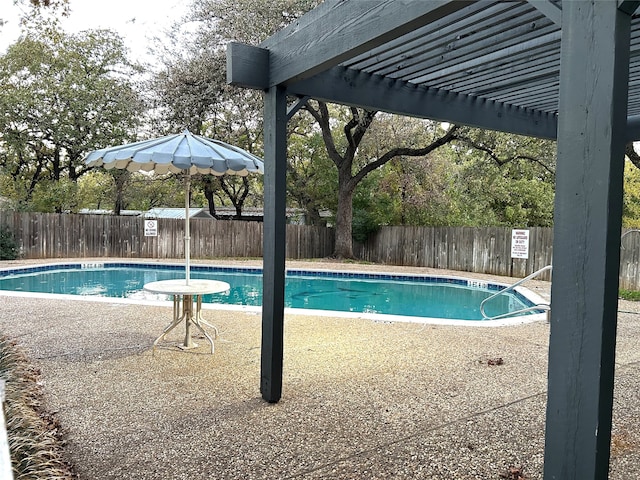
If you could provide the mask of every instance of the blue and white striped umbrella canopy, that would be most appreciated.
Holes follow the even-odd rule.
[[[107,169],[117,168],[132,171],[140,171],[153,172],[160,174],[185,172],[191,174],[210,174],[218,176],[227,174],[245,176],[249,173],[264,173],[264,165],[262,160],[256,156],[238,147],[227,144],[223,142],[192,134],[187,129],[183,133],[97,150],[90,153],[85,157],[85,163],[89,166],[101,166]]]

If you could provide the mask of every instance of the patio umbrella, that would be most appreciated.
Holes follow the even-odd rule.
[[[187,286],[190,279],[190,251],[189,206],[190,176],[194,174],[210,174],[218,176],[227,174],[245,176],[252,172],[264,173],[264,165],[261,159],[240,148],[223,142],[192,134],[187,129],[183,133],[97,150],[89,153],[84,160],[88,166],[102,166],[107,169],[117,168],[132,171],[154,172],[160,174],[185,172],[185,273]]]

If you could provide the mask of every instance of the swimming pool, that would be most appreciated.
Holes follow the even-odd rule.
[[[479,307],[483,299],[503,289],[505,285],[461,278],[433,276],[372,273],[344,271],[288,270],[285,291],[285,307],[294,312],[301,310],[308,313],[331,315],[363,316],[376,319],[449,323],[471,322],[483,324],[513,322],[513,317],[502,322],[482,319]],[[16,292],[78,296],[84,299],[120,299],[143,302],[165,300],[164,296],[149,293],[142,290],[144,284],[155,281],[184,277],[184,266],[175,264],[103,262],[97,263],[71,263],[42,265],[0,270],[0,290],[5,293]],[[231,285],[229,292],[204,296],[203,302],[213,304],[220,308],[235,308],[259,311],[262,299],[262,271],[258,268],[192,265],[191,278],[223,280]],[[525,288],[497,297],[486,309],[489,316],[500,315],[540,303]],[[517,322],[540,320],[540,314],[535,313],[516,317]]]

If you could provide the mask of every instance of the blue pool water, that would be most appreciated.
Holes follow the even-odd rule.
[[[372,274],[343,272],[287,271],[285,292],[285,306],[290,308],[352,312],[467,320],[482,320],[479,308],[481,301],[505,286],[457,278]],[[160,280],[184,278],[184,267],[176,265],[106,263],[102,264],[78,264],[52,265],[0,271],[0,290],[144,299],[159,297],[142,291],[144,284]],[[260,269],[192,266],[191,277],[195,279],[214,279],[230,283],[230,290],[224,293],[204,296],[203,302],[235,305],[260,306],[262,299],[262,273]],[[518,292],[502,295],[488,303],[485,309],[488,316],[495,316],[531,306],[531,302]]]

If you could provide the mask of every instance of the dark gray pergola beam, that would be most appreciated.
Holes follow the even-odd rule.
[[[555,207],[554,212],[554,270],[553,274],[544,478],[548,480],[604,480],[608,478],[614,382],[618,284],[624,161],[627,121],[627,89],[629,65],[629,44],[631,17],[617,8],[616,3],[603,1],[585,2],[563,3],[563,17]]]
[[[430,1],[400,0],[383,0],[349,1],[327,0],[316,8],[287,27],[265,40],[260,47],[270,51],[269,84],[265,87],[284,84],[310,77],[354,57],[443,17],[464,8],[473,2],[465,0],[434,0]]]
[[[558,4],[553,3],[549,0],[527,0],[531,5],[557,25],[560,26],[562,22],[562,11]]]
[[[305,81],[288,86],[288,94],[312,98],[404,115],[452,122],[511,133],[530,135],[542,138],[555,139],[557,124],[556,115],[536,113],[527,109],[522,111],[498,102],[484,102],[465,95],[446,94],[437,90],[400,81],[389,81],[377,76],[360,73],[339,67]],[[269,52],[261,48],[232,42],[227,48],[228,66],[227,75],[229,83],[248,88],[265,89]],[[626,135],[626,141],[640,141],[640,116],[629,117]],[[415,90],[421,90],[422,102],[415,102]]]
[[[309,79],[288,86],[287,90],[290,95],[308,95],[316,99],[403,115],[475,126],[500,131],[551,139],[556,137],[557,121],[554,114],[540,114],[531,110],[517,108],[507,105],[467,96],[424,87],[398,80],[391,80],[338,67]]]
[[[226,55],[227,59],[227,83],[244,88],[259,89],[263,90],[267,88],[269,81],[269,51],[261,48],[236,42],[229,42],[227,45]]]
[[[554,104],[557,105],[557,93],[559,86],[559,81],[553,81],[549,82],[536,84],[526,88],[514,89],[507,89],[496,94],[495,97],[498,101],[515,104],[520,104],[519,102],[531,99],[535,102],[540,98],[548,99],[552,97],[555,101]],[[555,111],[557,107],[553,109]]]
[[[640,115],[635,115],[637,116],[632,116],[627,119],[626,139],[625,139],[627,143],[631,141],[640,141]]]
[[[492,95],[497,92],[519,88],[522,86],[526,87],[542,83],[542,79],[554,78],[558,78],[559,74],[559,58],[550,57],[537,60],[532,59],[530,63],[522,62],[515,62],[504,68],[495,68],[495,78],[485,74],[476,76],[471,75],[466,79],[461,79],[454,82],[450,82],[447,88],[463,93],[471,93],[478,95],[488,92]]]
[[[516,41],[531,33],[531,27],[541,16],[536,12],[527,13],[518,18],[518,24],[510,28],[505,26],[513,15],[511,3],[499,3],[492,8],[487,8],[472,16],[473,20],[465,18],[458,24],[449,25],[448,28],[437,28],[438,22],[432,23],[399,39],[400,45],[392,51],[392,55],[385,61],[376,61],[375,69],[359,66],[355,67],[372,73],[384,75],[390,72],[401,74],[395,70],[400,64],[407,74],[402,73],[403,76],[423,70],[437,70],[456,63],[460,58],[470,59],[476,53],[491,44],[499,44],[511,40]],[[403,58],[399,65],[397,58]],[[453,34],[456,40],[450,39]]]
[[[640,5],[640,1],[626,0],[618,0],[618,8],[629,15],[633,15],[636,11]]]
[[[536,83],[544,82],[550,80],[557,79],[559,75],[559,70],[558,65],[552,64],[542,67],[542,66],[536,70],[526,70],[510,76],[508,75],[497,78],[493,84],[485,79],[484,84],[480,85],[476,85],[472,84],[466,87],[461,87],[460,90],[472,92],[475,95],[489,95],[497,91],[504,89],[511,89],[520,86],[524,87]]]
[[[287,108],[287,119],[290,120],[299,110],[305,106],[310,98],[310,96],[306,95],[299,98],[292,104]]]
[[[386,80],[381,77],[337,67],[306,80],[288,85],[287,92],[291,95],[302,97],[307,96],[317,99],[399,114],[452,122],[481,127],[501,131],[546,138],[556,138],[556,120],[554,115],[537,115],[529,110],[512,108],[507,105],[475,99],[469,96],[447,93],[397,80]],[[227,50],[228,80],[233,85],[259,89],[264,88],[263,76],[265,65],[269,60],[269,52],[261,48],[231,42]]]
[[[262,320],[261,373],[260,389],[263,399],[271,403],[279,402],[282,392],[284,316],[285,265],[286,243],[286,192],[287,138],[286,134],[287,116],[286,91],[281,87],[273,87],[264,94],[264,167],[264,215],[263,238],[263,297]]]

